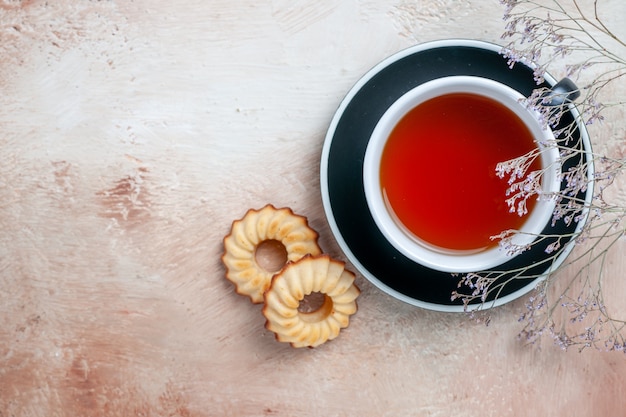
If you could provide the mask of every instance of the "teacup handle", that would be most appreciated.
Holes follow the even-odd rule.
[[[561,80],[552,87],[550,91],[546,93],[545,102],[547,106],[558,106],[575,101],[580,95],[580,90],[572,80],[566,77]]]

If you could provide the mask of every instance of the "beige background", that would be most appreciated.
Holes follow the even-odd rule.
[[[310,220],[326,253],[345,260],[331,234],[322,209],[318,175],[320,154],[326,129],[342,97],[361,75],[384,57],[419,42],[459,36],[497,42],[503,29],[502,8],[496,0],[332,1],[279,0],[264,2],[241,0],[32,1],[0,0],[0,416],[485,416],[626,416],[626,358],[620,353],[561,351],[547,339],[538,347],[526,347],[516,339],[524,299],[494,310],[490,327],[474,323],[462,315],[428,312],[393,300],[360,277],[359,311],[338,339],[319,348],[297,350],[276,342],[264,327],[260,307],[233,293],[220,262],[221,241],[233,221],[250,208],[271,204],[290,207]],[[607,286],[612,294],[625,294],[623,241],[609,260]],[[621,0],[607,2],[611,22],[625,26],[626,6]]]

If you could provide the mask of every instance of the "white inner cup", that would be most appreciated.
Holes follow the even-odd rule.
[[[559,154],[553,133],[548,129],[544,129],[538,119],[537,114],[522,102],[524,98],[519,92],[499,82],[479,77],[469,76],[453,76],[441,78],[422,84],[403,95],[386,111],[377,124],[368,143],[364,159],[363,178],[365,194],[371,214],[381,232],[391,245],[411,260],[435,270],[454,273],[477,272],[494,268],[512,259],[516,254],[512,254],[498,245],[488,247],[483,250],[461,251],[436,247],[407,231],[388,208],[381,183],[380,173],[381,159],[387,140],[395,127],[406,114],[420,104],[430,99],[447,94],[456,93],[468,93],[480,95],[496,101],[513,111],[530,131],[540,152],[541,164],[543,175],[541,186],[543,194],[547,196],[560,189],[560,181]],[[550,221],[555,207],[555,202],[549,198],[542,198],[537,201],[518,232],[514,234],[510,244],[523,246],[532,243]]]

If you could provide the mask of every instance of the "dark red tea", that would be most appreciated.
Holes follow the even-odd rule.
[[[417,106],[404,116],[392,132],[382,154],[380,174],[382,188],[389,207],[406,229],[420,239],[438,247],[456,250],[478,250],[498,244],[489,238],[508,229],[519,229],[525,220],[516,213],[511,213],[506,203],[507,181],[495,175],[496,164],[523,155],[536,147],[531,132],[515,113],[497,101],[472,93],[451,93],[431,99]],[[538,159],[528,172],[541,168]],[[528,200],[528,210],[532,210],[535,201]]]

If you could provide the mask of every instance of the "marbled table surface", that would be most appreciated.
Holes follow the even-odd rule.
[[[177,1],[0,0],[0,416],[392,416],[626,416],[626,357],[594,350],[563,352],[548,339],[531,348],[517,339],[525,298],[492,311],[490,326],[473,322],[463,315],[425,311],[389,297],[357,274],[359,310],[339,338],[316,349],[295,349],[280,343],[265,329],[260,307],[235,294],[221,265],[222,239],[233,220],[268,203],[288,207],[305,216],[320,235],[322,249],[340,260],[347,260],[332,235],[323,210],[319,182],[320,155],[327,127],[343,96],[362,75],[380,60],[406,47],[429,40],[460,37],[499,42],[503,30],[502,7],[497,0],[369,0]],[[625,295],[623,241],[607,261],[609,291]],[[626,23],[626,5],[620,0],[607,2],[614,22]]]

